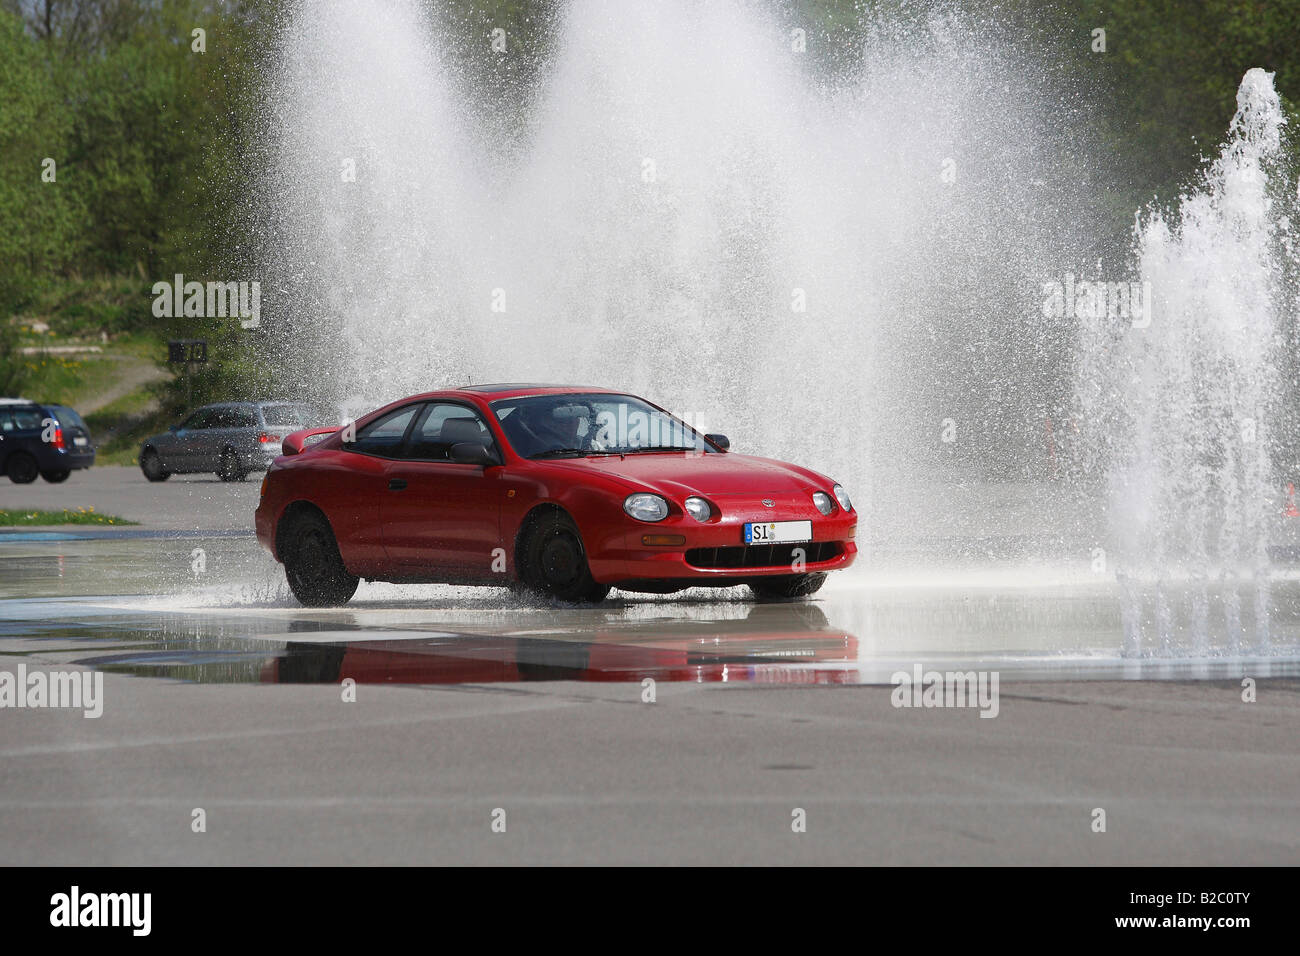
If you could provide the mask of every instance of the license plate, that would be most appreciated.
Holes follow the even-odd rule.
[[[73,441],[74,445],[79,447],[84,446],[88,444],[88,440],[84,437],[74,437]]]
[[[762,545],[780,543],[809,542],[812,538],[812,520],[797,521],[745,523],[744,528],[744,537],[746,545]]]

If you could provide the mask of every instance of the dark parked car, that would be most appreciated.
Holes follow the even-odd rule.
[[[25,484],[34,481],[38,475],[53,484],[68,479],[72,470],[92,467],[95,459],[95,450],[89,429],[75,411],[65,406],[33,402],[22,399],[0,399],[0,468],[14,483]]]
[[[241,481],[249,471],[266,469],[281,452],[281,438],[291,432],[321,424],[319,416],[306,404],[284,401],[220,403],[202,407],[167,432],[149,437],[143,443],[139,459],[145,478],[154,482],[166,480],[171,474],[213,472],[223,481]]]

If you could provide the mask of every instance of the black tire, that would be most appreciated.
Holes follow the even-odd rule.
[[[823,585],[827,576],[825,572],[751,579],[747,585],[759,600],[791,600],[809,596],[817,592]]]
[[[215,473],[222,482],[230,482],[243,481],[248,473],[242,466],[238,456],[230,447],[222,450],[219,465],[219,470]]]
[[[151,482],[160,482],[168,479],[171,475],[163,466],[161,460],[156,451],[150,449],[143,454],[140,460],[140,467],[147,480]]]
[[[316,512],[307,512],[293,520],[286,530],[280,548],[290,589],[301,604],[308,607],[331,607],[345,605],[357,590],[359,578],[349,573],[342,560],[331,527],[324,517]]]
[[[535,594],[568,602],[597,603],[607,596],[611,586],[597,583],[592,578],[580,532],[571,518],[562,512],[549,512],[533,520],[525,532],[521,550],[521,577],[525,586]]]
[[[37,462],[31,455],[24,452],[15,452],[7,458],[5,469],[6,474],[14,484],[28,484],[35,481],[39,473]]]
[[[44,480],[50,483],[60,483],[66,480],[70,475],[70,470],[66,469],[60,470],[42,471],[41,476]]]

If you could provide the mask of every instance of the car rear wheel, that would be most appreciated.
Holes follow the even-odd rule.
[[[823,585],[827,576],[825,572],[752,579],[748,583],[749,587],[756,597],[762,600],[790,600],[808,596],[818,591]]]
[[[216,474],[221,481],[226,482],[243,481],[247,473],[242,466],[237,454],[231,448],[227,448],[222,451],[219,464],[219,469]]]
[[[528,528],[522,550],[521,577],[527,588],[535,593],[564,601],[597,603],[607,596],[610,586],[597,583],[592,578],[580,532],[568,514],[552,512],[535,519]]]
[[[151,482],[160,482],[168,479],[171,475],[163,466],[162,462],[156,451],[150,450],[144,453],[140,460],[140,467],[147,480]]]
[[[35,481],[39,472],[36,460],[29,454],[22,452],[16,452],[10,455],[6,463],[5,472],[12,482],[16,484],[27,484]]]
[[[70,475],[70,470],[65,469],[61,470],[41,471],[41,477],[46,481],[52,483],[59,483],[65,481]]]
[[[359,578],[349,573],[344,565],[329,523],[319,513],[307,513],[296,519],[287,529],[281,552],[290,589],[301,604],[308,607],[341,606],[349,601],[359,585]]]

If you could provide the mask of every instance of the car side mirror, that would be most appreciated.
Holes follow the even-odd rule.
[[[729,439],[724,434],[706,434],[705,438],[719,448],[725,451],[729,450],[730,446]]]
[[[453,462],[480,465],[486,467],[498,465],[498,461],[485,445],[475,442],[462,442],[451,445],[449,456]]]

